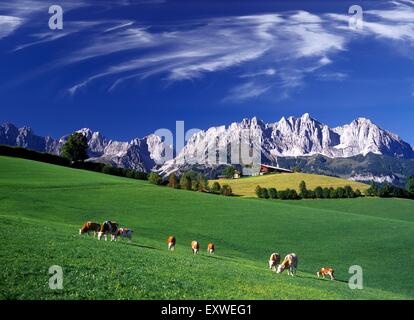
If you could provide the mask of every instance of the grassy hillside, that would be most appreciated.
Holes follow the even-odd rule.
[[[18,159],[0,157],[0,240],[2,244],[0,248],[0,298],[5,299],[114,299],[360,299],[414,299],[414,289],[411,281],[407,281],[414,262],[413,216],[414,202],[407,200],[380,199],[319,200],[295,202],[285,201],[262,201],[254,199],[231,198],[154,186],[142,181],[138,181]],[[135,230],[134,242],[99,242],[91,237],[77,235],[78,228],[87,219],[100,221],[114,219]],[[296,252],[299,256],[299,272],[296,278],[271,273],[267,268],[267,259],[272,251],[283,253]],[[48,268],[55,264],[64,267],[64,291],[53,291],[48,288]],[[350,290],[347,285],[349,265],[360,264],[364,271],[364,290]],[[314,274],[322,265],[336,268],[338,281],[319,281]],[[165,240],[169,234],[175,234],[178,242],[176,252],[167,252]],[[201,242],[201,255],[191,255],[189,244],[194,238]],[[211,257],[205,252],[208,240],[216,244],[217,253]],[[404,264],[394,262],[404,256]]]
[[[351,186],[354,190],[358,189],[362,191],[370,187],[366,184],[360,183],[338,178],[327,176],[302,173],[285,173],[281,174],[270,174],[261,176],[249,177],[238,179],[210,180],[212,184],[216,180],[221,184],[227,184],[231,186],[234,194],[244,196],[255,197],[255,187],[258,185],[265,188],[275,187],[277,190],[292,189],[299,191],[299,185],[301,181],[305,181],[308,189],[312,190],[318,186],[331,188],[330,187],[336,188],[338,187]]]

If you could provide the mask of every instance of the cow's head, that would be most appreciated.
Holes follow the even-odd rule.
[[[278,265],[277,269],[277,273],[282,273],[284,271],[285,267],[283,264],[279,264],[281,265]]]
[[[82,234],[82,229],[79,229],[79,234]]]

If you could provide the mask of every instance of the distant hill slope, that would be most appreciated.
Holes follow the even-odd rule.
[[[302,173],[283,173],[281,174],[270,174],[261,176],[249,177],[238,179],[210,180],[210,184],[217,180],[221,184],[227,184],[231,186],[234,194],[244,196],[255,197],[255,189],[257,185],[267,188],[276,188],[277,190],[292,189],[299,191],[299,185],[301,181],[305,181],[306,185],[309,190],[312,190],[318,186],[323,188],[328,187],[338,188],[337,187],[351,186],[354,190],[358,189],[361,191],[366,190],[369,186],[366,184],[328,176]]]
[[[218,196],[157,186],[144,182],[20,159],[0,157],[0,263],[2,267],[0,271],[0,299],[280,299],[414,299],[412,283],[406,280],[413,264],[414,201],[394,199],[350,199],[302,201],[262,201],[254,199]],[[78,235],[78,227],[88,219],[101,222],[107,219],[113,219],[134,230],[133,242],[99,242],[91,237]],[[268,256],[275,251],[285,254],[295,252],[299,257],[298,277],[294,278],[269,272],[267,265]],[[364,290],[349,290],[347,283],[349,265],[361,265],[364,272]],[[48,289],[48,268],[52,265],[61,265],[64,272],[64,290],[58,291]],[[338,281],[318,280],[314,274],[321,266],[330,266],[336,269]],[[175,252],[166,251],[166,237],[172,234],[177,237],[177,248]],[[190,242],[195,239],[201,242],[201,253],[197,256],[191,255]],[[206,245],[210,240],[216,244],[217,253],[210,257],[206,252]],[[403,256],[405,260],[403,264],[395,264],[396,259]]]

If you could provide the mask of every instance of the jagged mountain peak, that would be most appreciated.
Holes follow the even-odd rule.
[[[179,151],[175,158],[163,164],[165,154],[171,154],[174,149],[172,145],[167,145],[162,138],[151,133],[143,138],[134,138],[129,143],[106,139],[101,133],[88,128],[83,128],[77,131],[85,135],[88,141],[90,155],[93,161],[103,161],[117,166],[133,168],[138,170],[149,171],[158,165],[162,165],[161,172],[170,172],[177,169],[177,164],[190,159],[195,161],[202,160],[212,147],[226,148],[229,142],[240,141],[262,141],[262,162],[274,163],[278,157],[290,157],[322,155],[332,158],[345,158],[372,153],[402,158],[414,158],[414,151],[412,147],[396,135],[381,128],[369,119],[362,117],[342,126],[331,128],[315,119],[307,112],[298,117],[291,116],[281,118],[278,122],[266,123],[256,117],[242,119],[240,122],[234,122],[227,126],[222,125],[209,128],[194,134],[189,138],[183,149]],[[64,136],[58,140],[36,136],[31,128],[27,127],[18,129],[11,123],[7,123],[0,126],[0,144],[4,144],[21,146],[39,151],[59,154],[61,147],[66,140],[68,136]]]

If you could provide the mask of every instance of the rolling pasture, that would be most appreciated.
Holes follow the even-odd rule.
[[[274,187],[278,190],[293,189],[299,191],[299,185],[301,181],[305,181],[308,189],[312,190],[319,186],[329,188],[331,187],[336,188],[340,187],[351,186],[354,190],[358,189],[361,191],[368,189],[369,185],[344,179],[333,177],[313,174],[299,173],[282,173],[280,174],[270,174],[261,176],[249,177],[244,177],[240,179],[233,179],[211,180],[210,183],[217,181],[222,185],[227,184],[231,186],[233,193],[240,196],[255,197],[255,189],[257,185],[259,185],[264,188],[270,188]]]
[[[414,201],[391,199],[353,199],[282,201],[220,196],[155,186],[145,182],[25,160],[0,157],[0,264],[0,299],[414,299],[412,270],[414,263]],[[112,219],[134,230],[133,241],[104,242],[90,236],[78,234],[79,227],[86,220],[102,221]],[[299,255],[298,277],[293,278],[284,273],[279,275],[269,271],[267,261],[271,253],[276,251],[284,255],[293,251]],[[361,265],[364,272],[364,290],[350,290],[348,286],[348,268],[352,265]],[[48,286],[50,265],[62,266],[64,274],[63,290],[51,290]],[[338,281],[320,280],[315,277],[316,270],[329,265],[335,269]],[[178,238],[175,252],[167,252],[166,237],[173,234]],[[201,252],[198,256],[191,255],[190,242],[195,239],[201,243]],[[216,255],[207,255],[206,246],[209,241],[216,243]]]

